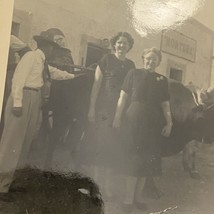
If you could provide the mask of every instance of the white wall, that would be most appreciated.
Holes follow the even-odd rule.
[[[161,37],[161,33],[152,35],[146,38],[141,38],[132,27],[130,20],[130,15],[126,8],[125,1],[119,0],[71,0],[67,1],[63,0],[15,0],[15,8],[32,12],[32,25],[30,34],[33,35],[38,34],[43,30],[53,27],[59,27],[66,35],[68,43],[68,47],[72,50],[72,54],[76,63],[79,61],[79,53],[82,33],[99,39],[108,38],[120,31],[127,31],[132,34],[135,40],[135,43],[133,48],[127,56],[136,62],[137,67],[141,67],[142,63],[141,60],[142,49],[154,46],[160,48]],[[161,73],[166,74],[168,59],[171,59],[186,66],[186,72],[184,78],[184,82],[186,85],[190,81],[199,86],[206,88],[210,85],[210,81],[212,48],[212,39],[209,33],[206,32],[193,23],[186,23],[176,30],[196,40],[197,42],[197,50],[196,61],[195,63],[163,53],[163,60],[161,65],[158,70]]]
[[[160,42],[155,35],[148,39],[143,39],[136,33],[127,17],[128,17],[128,11],[127,14],[125,5],[118,5],[117,1],[109,0],[104,1],[96,0],[85,1],[85,0],[76,1],[72,0],[68,1],[57,1],[39,0],[35,1],[31,0],[15,0],[15,8],[33,12],[32,13],[33,18],[31,36],[40,33],[40,31],[53,27],[57,27],[63,30],[67,37],[69,48],[72,50],[75,61],[78,61],[80,41],[81,40],[80,35],[85,34],[98,38],[109,38],[120,31],[129,31],[135,39],[135,45],[127,56],[135,60],[137,65],[141,67],[141,55],[143,48],[154,46],[160,47]]]

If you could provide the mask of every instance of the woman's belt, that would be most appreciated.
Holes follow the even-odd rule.
[[[24,90],[29,90],[39,92],[40,90],[40,88],[36,88],[28,87],[24,87]]]

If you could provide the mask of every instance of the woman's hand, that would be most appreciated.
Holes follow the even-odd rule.
[[[69,74],[71,77],[71,79],[74,79],[79,77],[85,75],[85,73],[77,73],[73,74]]]
[[[112,126],[112,127],[117,129],[121,127],[121,120],[123,112],[124,108],[125,110],[126,101],[127,103],[128,94],[125,93],[125,91],[121,90],[119,99],[117,105],[116,111],[114,119]]]
[[[172,122],[172,118],[171,114],[170,105],[169,101],[163,101],[165,102],[161,102],[163,103],[161,104],[164,115],[166,121],[166,125],[164,126],[162,130],[161,135],[165,137],[169,137],[171,133],[173,123]]]
[[[91,108],[88,113],[88,120],[89,122],[94,124],[95,122],[95,109],[93,108]]]
[[[161,134],[161,135],[165,137],[169,137],[171,133],[172,127],[172,123],[168,123],[170,124],[166,124],[163,128]]]
[[[118,129],[121,127],[121,120],[117,118],[115,118],[113,122],[113,128]]]

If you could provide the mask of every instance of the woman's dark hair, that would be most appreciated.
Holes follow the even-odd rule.
[[[114,36],[112,37],[110,41],[111,43],[112,48],[115,50],[115,47],[114,47],[116,43],[120,37],[124,37],[128,39],[127,40],[129,44],[129,50],[127,51],[131,50],[132,46],[133,48],[134,40],[130,34],[126,32],[119,32]]]
[[[145,55],[151,52],[155,53],[158,57],[159,58],[159,62],[161,62],[162,58],[162,55],[160,50],[155,47],[153,47],[149,49],[144,49],[142,56],[143,59]]]

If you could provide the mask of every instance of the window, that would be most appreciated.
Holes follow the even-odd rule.
[[[89,66],[95,69],[96,67],[96,63],[106,54],[111,52],[111,49],[109,49],[108,44],[106,46],[106,39],[103,40],[98,38],[96,38],[83,34],[82,37],[80,45],[79,62],[79,64],[84,66],[87,67]],[[105,40],[105,44],[103,41]]]
[[[20,25],[20,23],[14,22],[12,22],[11,34],[17,37],[19,37]]]
[[[174,68],[170,68],[170,71],[169,78],[173,79],[177,81],[182,82],[183,72],[182,70]]]

